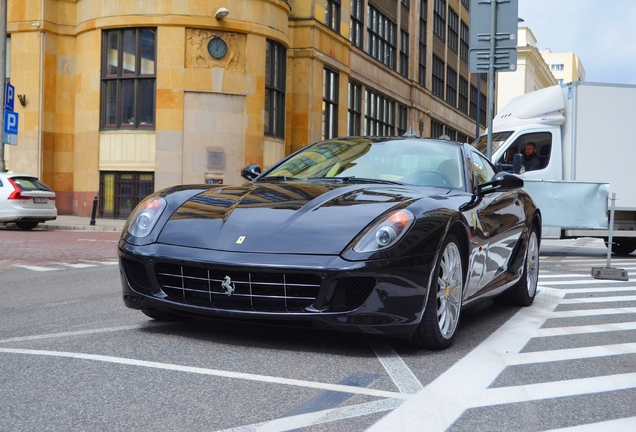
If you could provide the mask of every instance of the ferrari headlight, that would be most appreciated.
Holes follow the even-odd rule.
[[[166,206],[166,202],[164,198],[158,197],[153,197],[141,202],[130,216],[127,225],[127,230],[130,235],[141,238],[147,236],[152,230]]]
[[[414,215],[409,211],[404,209],[389,213],[385,218],[378,221],[373,225],[366,232],[353,248],[354,251],[360,253],[377,251],[391,247],[404,235],[414,220]]]

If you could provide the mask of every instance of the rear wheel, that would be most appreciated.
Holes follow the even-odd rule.
[[[613,238],[612,253],[619,255],[628,255],[636,250],[636,238],[627,237],[629,238],[624,238],[618,237],[620,238]],[[607,238],[604,239],[606,247],[609,247],[608,240]]]
[[[520,280],[500,297],[503,302],[511,305],[520,306],[528,306],[532,304],[536,295],[539,271],[539,243],[536,229],[533,227],[530,232],[522,276]]]
[[[39,223],[38,221],[20,221],[15,224],[21,229],[26,230],[30,230],[37,227]]]
[[[444,242],[441,253],[436,264],[423,316],[419,326],[411,338],[412,343],[420,348],[439,349],[448,348],[453,342],[459,321],[461,312],[463,289],[463,264],[458,239],[453,235],[449,235]]]
[[[168,312],[156,310],[141,310],[142,313],[149,317],[158,321],[183,321],[188,319],[187,317],[180,315]]]

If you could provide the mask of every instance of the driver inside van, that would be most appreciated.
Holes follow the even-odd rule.
[[[536,143],[530,142],[525,145],[525,168],[526,172],[529,171],[541,169],[543,165],[540,158],[537,154]]]

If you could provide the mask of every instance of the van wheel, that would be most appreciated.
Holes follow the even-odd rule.
[[[618,237],[620,238],[613,238],[612,252],[617,255],[628,255],[636,250],[636,238],[628,237],[629,238],[624,238]],[[606,247],[609,247],[608,238],[605,238],[604,240]]]

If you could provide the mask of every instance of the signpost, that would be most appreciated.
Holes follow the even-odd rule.
[[[488,81],[489,85],[487,126],[488,130],[487,157],[492,159],[492,122],[494,115],[494,96],[495,72],[516,71],[517,54],[518,0],[470,0],[469,57],[469,73],[478,73],[488,72]]]

